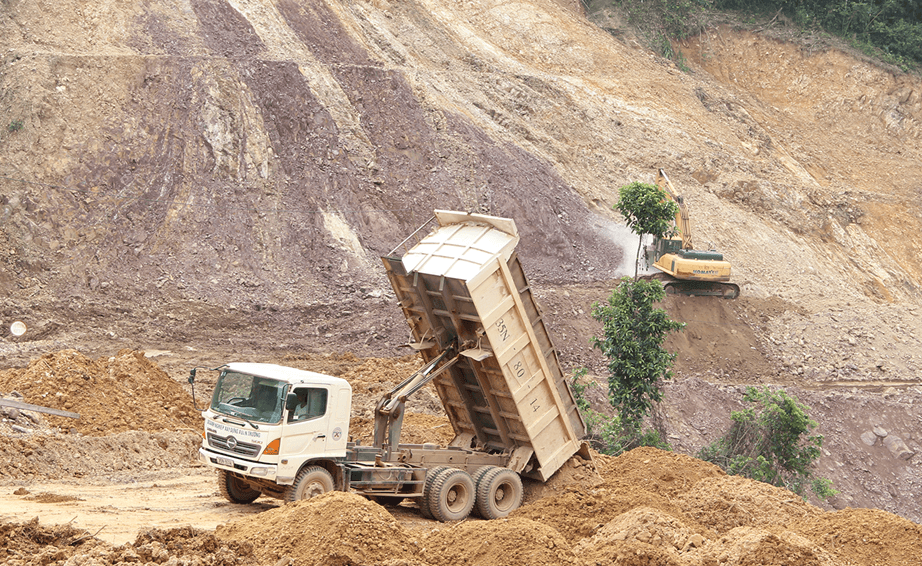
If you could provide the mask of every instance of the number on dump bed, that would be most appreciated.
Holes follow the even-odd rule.
[[[500,319],[496,322],[496,326],[500,333],[503,342],[508,339],[508,329],[503,320],[504,319]]]

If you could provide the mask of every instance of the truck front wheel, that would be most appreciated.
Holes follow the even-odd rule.
[[[228,471],[222,470],[218,470],[218,480],[219,490],[222,496],[232,503],[243,504],[247,504],[256,500],[261,494],[261,492],[253,488],[246,482]]]
[[[284,493],[284,500],[290,502],[311,498],[333,490],[334,488],[334,481],[332,475],[324,468],[317,466],[310,466],[301,470],[297,476],[293,484],[286,489]]]

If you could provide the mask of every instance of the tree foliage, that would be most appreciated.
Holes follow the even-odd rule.
[[[905,71],[922,63],[922,3],[917,0],[617,0],[618,4],[627,16],[628,21],[649,46],[665,57],[675,60],[680,67],[684,65],[681,54],[672,49],[670,40],[683,38],[701,31],[710,12],[718,10],[737,11],[743,16],[764,16],[767,20],[781,14],[800,28],[814,30],[818,29],[840,37],[872,56],[876,56],[887,62],[900,65]]]
[[[807,415],[808,408],[783,390],[748,387],[743,397],[744,401],[754,405],[741,411],[731,412],[733,423],[727,434],[701,450],[697,456],[701,459],[715,463],[730,474],[739,475],[788,489],[803,496],[807,486],[811,487],[814,493],[822,499],[835,494],[830,481],[814,475],[815,463],[821,454],[823,435],[810,434],[817,424]]]
[[[583,417],[587,430],[587,440],[594,449],[601,453],[615,456],[641,446],[649,446],[668,451],[672,448],[662,438],[661,434],[655,429],[641,431],[631,428],[625,428],[619,415],[610,416],[602,412],[594,410],[586,397],[587,391],[598,386],[595,381],[585,380],[586,368],[581,368],[568,380],[580,413]]]
[[[645,416],[649,415],[655,403],[661,400],[660,381],[672,378],[671,367],[676,355],[665,351],[663,344],[669,333],[684,327],[684,323],[671,320],[666,312],[654,305],[665,297],[665,291],[658,281],[623,279],[613,291],[605,304],[593,304],[592,317],[602,323],[602,337],[593,337],[590,343],[608,358],[609,380],[609,400],[620,416],[622,425],[625,429],[638,431]]]
[[[922,63],[922,3],[915,0],[714,0],[714,8],[744,10],[757,13],[770,12],[782,12],[802,27],[817,27],[861,45],[865,44],[878,48],[895,63]]]
[[[619,211],[632,231],[641,236],[635,259],[635,277],[636,279],[641,247],[644,233],[659,238],[670,237],[677,232],[674,221],[679,208],[677,203],[668,197],[664,191],[655,185],[638,182],[633,182],[623,186],[619,190],[619,200],[614,208]]]

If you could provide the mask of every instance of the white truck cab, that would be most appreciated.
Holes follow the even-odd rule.
[[[305,461],[342,458],[346,455],[351,404],[351,385],[343,379],[322,374],[273,364],[249,363],[232,363],[222,367],[209,408],[202,412],[205,422],[203,443],[198,455],[205,464],[233,473],[261,478],[282,486],[291,485]]]

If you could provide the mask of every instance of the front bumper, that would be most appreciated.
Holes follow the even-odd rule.
[[[277,466],[232,457],[228,455],[215,452],[204,448],[200,448],[199,453],[199,459],[205,464],[212,467],[237,473],[243,475],[275,481],[277,474]]]

